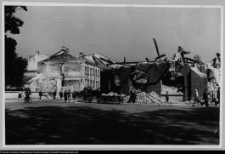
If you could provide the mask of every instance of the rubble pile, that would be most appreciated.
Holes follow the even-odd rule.
[[[177,104],[186,105],[190,105],[194,104],[194,101],[193,100],[189,101],[185,101],[181,102],[169,100],[169,102],[167,102],[162,98],[161,98],[154,92],[148,93],[150,94],[143,92],[138,94],[137,93],[136,102],[134,103],[141,104],[166,104],[164,105],[169,104]]]
[[[152,92],[148,94],[144,92],[137,94],[136,101],[135,103],[142,104],[151,104],[156,103],[158,104],[166,102],[161,98],[154,92]]]
[[[141,92],[137,94],[136,95],[136,99],[135,104],[144,104],[148,105],[152,104],[163,105],[193,105],[191,106],[196,105],[194,101],[195,100],[185,101],[181,101],[181,102],[169,100],[169,102],[166,102],[165,99],[161,98],[159,95],[154,92],[149,93]],[[123,95],[125,94],[120,95],[116,93],[112,92],[111,92],[107,94],[102,94],[102,96],[106,96],[104,98],[109,101],[113,101],[111,96],[114,96],[123,98],[123,102],[126,103],[127,103],[130,98],[130,95]],[[201,98],[199,103],[200,105],[200,102],[204,102],[203,98],[202,100]],[[209,103],[210,105],[210,102]]]

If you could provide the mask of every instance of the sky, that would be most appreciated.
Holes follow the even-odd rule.
[[[192,52],[187,57],[192,58],[196,55],[200,55],[203,62],[208,62],[214,58],[216,53],[220,52],[221,26],[220,8],[198,8],[144,7],[104,7],[66,6],[27,6],[27,11],[19,10],[14,15],[24,21],[24,25],[20,29],[20,34],[11,36],[17,40],[16,52],[21,56],[25,58],[29,55],[34,55],[36,51],[40,51],[40,54],[51,55],[59,51],[62,46],[69,48],[69,52],[77,58],[80,52],[87,54],[100,53],[117,61],[123,61],[125,56],[127,61],[145,61],[146,56],[150,60],[154,60],[158,55],[152,38],[156,39],[160,54],[166,54],[169,60],[177,51],[178,46],[182,46],[184,50]]]

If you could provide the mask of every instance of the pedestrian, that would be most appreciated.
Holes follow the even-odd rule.
[[[40,90],[39,95],[41,101],[42,94],[42,91]]]
[[[66,104],[67,101],[67,91],[65,89],[64,94],[64,98]]]
[[[208,106],[208,93],[206,88],[203,93],[204,104],[205,104],[207,108]]]
[[[53,98],[55,101],[56,95],[56,90],[54,90],[53,94]]]
[[[70,89],[67,94],[68,96],[68,102],[70,102],[70,100],[71,94]]]
[[[166,91],[166,97],[165,95],[166,99],[166,102],[169,103],[169,98],[168,91]]]
[[[21,90],[18,94],[18,100],[22,100],[22,93]]]
[[[30,93],[31,93],[30,89],[27,89],[25,93],[26,97],[25,98],[25,103],[28,102],[26,103],[30,103]]]
[[[25,91],[22,91],[22,98],[25,99],[26,95],[25,96]]]
[[[214,102],[216,106],[217,98],[217,90],[215,86],[214,87],[214,88],[212,92],[212,105]]]
[[[86,103],[88,100],[88,92],[86,88],[85,87],[83,95],[83,99]]]
[[[218,87],[217,94],[217,101],[216,101],[215,105],[216,107],[219,103],[220,105],[220,87]]]
[[[132,91],[130,91],[130,97],[127,103],[132,103],[130,102],[135,103],[136,99],[136,94]]]
[[[75,89],[73,93],[72,92],[72,97],[75,104],[76,93]]]
[[[195,89],[195,102],[196,104],[199,103],[199,94],[197,89]]]
[[[63,91],[61,90],[59,94],[60,96],[61,101],[63,96]]]

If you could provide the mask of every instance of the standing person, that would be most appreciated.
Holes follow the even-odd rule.
[[[216,101],[215,105],[216,107],[219,103],[220,105],[220,87],[218,87],[217,94],[217,103]]]
[[[53,98],[55,101],[56,95],[56,90],[54,90],[53,94]]]
[[[18,94],[18,100],[22,100],[22,93],[21,90]]]
[[[67,101],[67,91],[65,89],[64,94],[64,98],[66,104]]]
[[[42,94],[42,91],[40,90],[39,95],[41,101]]]
[[[31,94],[30,89],[27,89],[25,93],[26,97],[25,98],[26,101],[24,102],[27,103],[25,102],[30,103],[30,92]]]
[[[25,91],[22,91],[22,98],[25,99],[26,95],[25,96]]]
[[[130,97],[128,101],[128,103],[132,103],[130,102],[135,103],[136,99],[136,94],[132,91],[130,91]]]
[[[70,100],[71,94],[70,89],[67,94],[68,96],[68,102],[70,102]]]
[[[203,93],[203,96],[204,102],[206,105],[207,108],[208,106],[208,93],[206,88]]]
[[[76,93],[75,89],[73,93],[72,92],[72,97],[75,104]]]
[[[84,89],[83,100],[86,102],[88,99],[88,92],[86,88]]]
[[[214,84],[214,89],[212,91],[212,105],[214,102],[216,106],[217,98],[217,89],[215,85]]]
[[[195,103],[197,104],[199,101],[199,94],[197,89],[195,89]]]
[[[63,96],[63,91],[61,90],[59,94],[60,96],[61,101]]]
[[[166,97],[165,95],[166,99],[166,102],[169,103],[169,98],[168,91],[166,91]]]

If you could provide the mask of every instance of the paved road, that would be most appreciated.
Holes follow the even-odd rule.
[[[215,129],[219,128],[219,107],[195,107],[184,105],[164,105],[160,106],[156,105],[125,104],[121,105],[117,104],[103,104],[76,102],[77,103],[64,103],[63,101],[59,100],[54,101],[50,99],[40,100],[36,99],[30,104],[25,104],[21,101],[8,101],[5,103],[6,145],[19,144],[57,144],[61,145],[68,144],[107,144],[112,145],[116,144],[121,145],[121,144],[154,145],[158,144],[161,145],[167,144],[178,145],[219,145],[219,136],[214,134]]]

